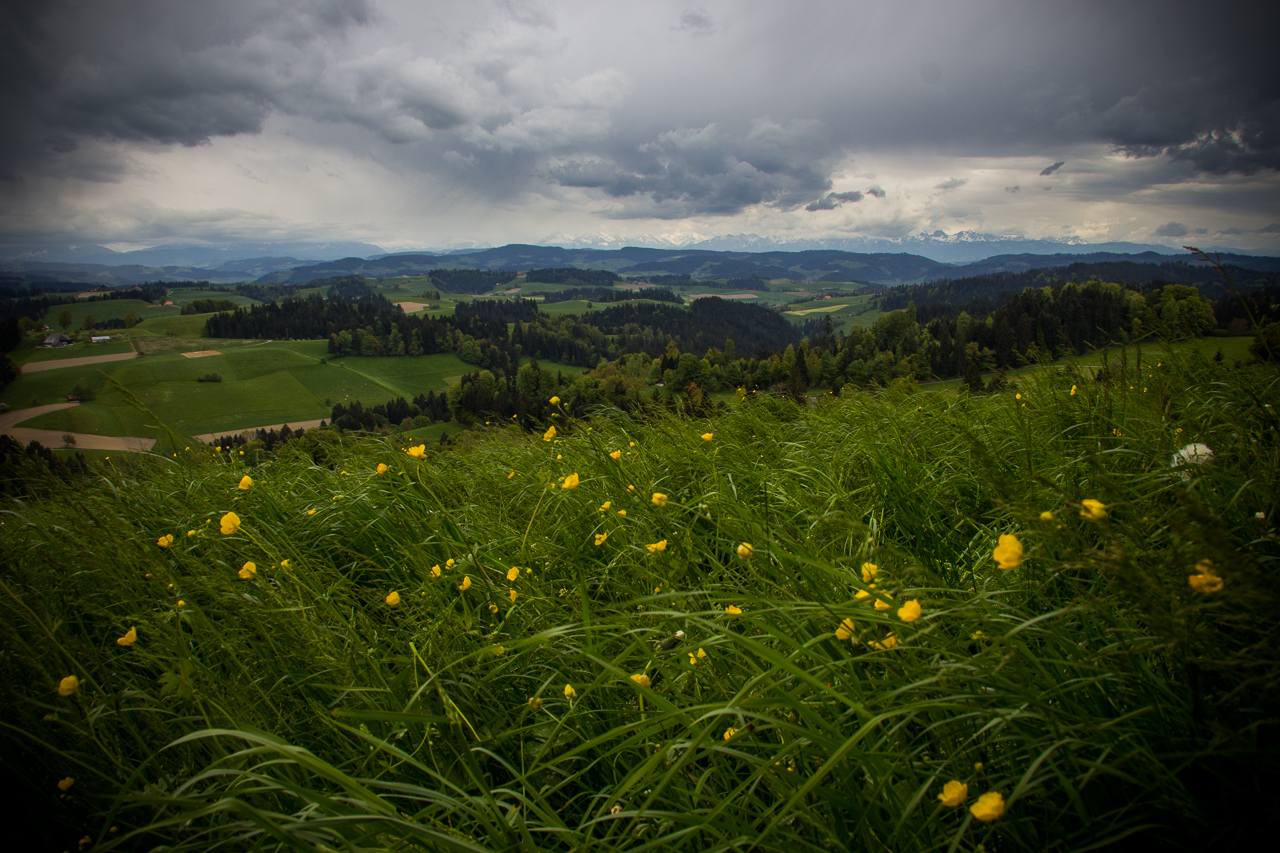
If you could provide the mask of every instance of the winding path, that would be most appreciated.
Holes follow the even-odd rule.
[[[74,436],[76,449],[105,450],[137,452],[151,451],[156,442],[155,438],[105,436],[93,434],[69,433],[53,430],[15,427],[16,424],[50,412],[59,411],[79,405],[78,403],[60,403],[15,410],[0,414],[0,433],[7,434],[24,445],[34,440],[50,448],[64,447],[64,435]],[[98,358],[114,358],[109,355]]]

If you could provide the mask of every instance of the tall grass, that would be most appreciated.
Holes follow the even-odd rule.
[[[318,443],[253,469],[205,451],[162,461],[107,462],[89,486],[7,505],[3,512],[3,754],[8,774],[22,777],[33,822],[53,850],[89,837],[96,849],[467,850],[1085,850],[1129,843],[1192,849],[1242,840],[1264,818],[1275,783],[1277,697],[1277,373],[1265,368],[1224,371],[1202,358],[1148,354],[1107,367],[1107,380],[1063,372],[987,398],[889,392],[834,396],[813,407],[751,396],[709,422],[664,415],[640,423],[615,412],[560,427],[554,442],[508,430],[466,440],[460,449],[418,460],[380,441]],[[1026,551],[1021,566],[1003,572],[991,556],[1000,534],[1016,534]],[[1170,454],[1193,440],[1213,447],[1212,465],[1170,468]],[[983,823],[967,808],[988,791],[1003,795],[1005,814]],[[1201,595],[1187,581],[1208,558],[1225,585]],[[969,785],[965,804],[948,808],[937,797],[950,779]],[[1106,504],[1105,518],[1081,517],[1085,498]],[[897,610],[913,599],[923,615],[907,623]],[[218,532],[229,510],[243,521],[236,533]],[[59,679],[75,674],[79,691],[59,697]],[[136,645],[116,643],[134,625]]]

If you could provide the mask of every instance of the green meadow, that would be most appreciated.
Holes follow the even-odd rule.
[[[1273,366],[1219,364],[1196,352],[1165,352],[1159,358],[1115,359],[1103,381],[1085,369],[1020,376],[1016,395],[923,394],[901,385],[805,405],[753,394],[711,419],[598,410],[587,422],[558,418],[554,437],[510,427],[463,435],[452,449],[313,433],[256,466],[204,450],[96,461],[89,478],[63,486],[32,471],[8,482],[0,550],[4,770],[22,805],[8,826],[43,849],[349,851],[832,851],[1232,850],[1268,831],[1280,776],[1275,733],[1280,711],[1278,378]],[[299,344],[225,356],[237,382],[265,381],[289,364],[296,375],[347,374]]]

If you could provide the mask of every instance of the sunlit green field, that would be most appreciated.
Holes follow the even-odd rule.
[[[591,422],[559,421],[554,441],[512,427],[464,435],[456,449],[404,452],[397,443],[314,434],[255,468],[203,451],[99,463],[89,480],[64,486],[9,479],[0,546],[5,718],[0,743],[11,790],[20,790],[34,848],[138,850],[955,850],[1238,849],[1267,826],[1280,766],[1272,733],[1280,715],[1277,371],[1266,366],[1231,368],[1193,354],[1116,367],[1103,383],[1079,373],[1028,376],[1015,394],[850,393],[808,407],[756,394],[710,420],[654,413],[645,421],[602,410]],[[1171,455],[1193,441],[1210,451]]]

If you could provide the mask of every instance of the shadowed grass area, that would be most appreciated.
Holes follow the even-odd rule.
[[[1277,373],[1265,367],[1225,370],[1198,355],[1113,367],[1105,383],[1072,373],[1021,380],[1017,395],[851,394],[806,407],[757,394],[710,421],[602,412],[589,423],[562,423],[553,442],[512,429],[458,437],[457,448],[416,458],[385,442],[311,433],[259,468],[207,454],[99,463],[93,482],[37,500],[8,501],[3,514],[4,768],[25,767],[28,809],[49,847],[89,836],[98,849],[445,850],[987,850],[1198,849],[1236,844],[1264,825],[1276,779],[1274,728],[1280,696],[1276,566]],[[1171,467],[1171,453],[1194,440],[1212,448],[1212,463]],[[958,806],[938,799],[951,781],[968,787]],[[60,697],[59,682],[74,674],[77,690]]]

